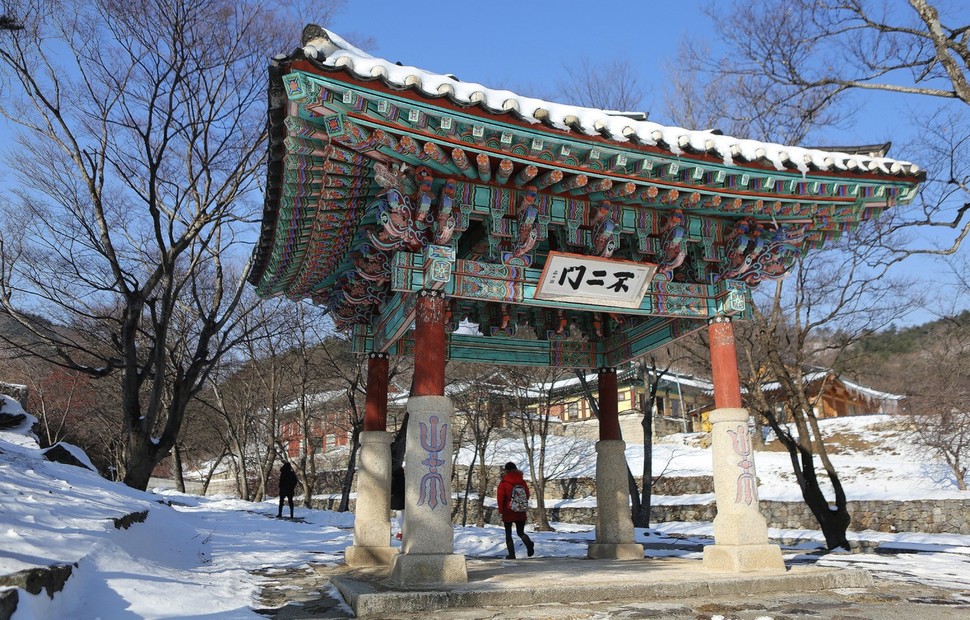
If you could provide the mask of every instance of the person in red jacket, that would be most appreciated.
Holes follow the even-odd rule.
[[[527,518],[528,500],[530,496],[529,489],[523,478],[523,474],[514,463],[509,462],[504,467],[505,473],[497,489],[497,501],[499,513],[501,514],[505,530],[508,554],[506,559],[516,559],[515,550],[512,535],[512,525],[515,524],[517,535],[525,545],[529,557],[534,556],[534,544],[530,537],[524,533],[524,529]]]

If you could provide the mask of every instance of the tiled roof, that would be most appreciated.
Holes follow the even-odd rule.
[[[631,142],[665,149],[673,154],[696,153],[719,157],[727,166],[742,162],[759,162],[779,170],[796,169],[804,173],[814,170],[885,174],[903,177],[921,178],[926,175],[915,164],[884,157],[874,157],[860,150],[841,147],[837,150],[798,147],[731,137],[711,132],[666,126],[602,110],[560,104],[523,96],[507,90],[491,89],[476,83],[463,82],[451,75],[442,75],[375,57],[351,45],[332,32],[317,27],[302,49],[307,59],[324,69],[345,71],[361,80],[380,80],[389,87],[400,90],[414,90],[433,98],[446,97],[457,105],[478,107],[492,114],[509,114],[520,120],[565,131],[600,137],[619,143]]]

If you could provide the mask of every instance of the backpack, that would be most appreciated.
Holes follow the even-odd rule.
[[[512,489],[510,499],[509,510],[513,512],[527,512],[529,507],[528,499],[525,487],[520,484],[516,484]]]

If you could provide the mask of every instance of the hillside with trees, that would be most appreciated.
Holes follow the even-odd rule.
[[[836,363],[836,369],[857,379],[864,384],[880,390],[928,399],[932,393],[941,389],[940,381],[944,379],[941,375],[949,373],[965,379],[968,371],[964,370],[965,346],[970,344],[970,311],[965,310],[957,314],[918,325],[903,327],[892,325],[884,330],[867,334],[848,350],[845,359]]]

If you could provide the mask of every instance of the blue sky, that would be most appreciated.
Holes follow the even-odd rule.
[[[683,0],[675,2],[642,2],[617,0],[538,2],[499,0],[482,3],[434,0],[426,2],[365,1],[351,0],[333,23],[331,29],[354,42],[359,35],[372,37],[376,46],[365,50],[374,55],[439,73],[452,73],[463,80],[515,91],[532,89],[536,97],[551,92],[557,79],[566,78],[565,65],[587,59],[594,62],[625,58],[642,69],[638,79],[647,89],[645,108],[659,112],[663,104],[664,63],[675,55],[681,36],[689,30],[699,35],[712,35],[712,27],[701,9],[710,2]]]

